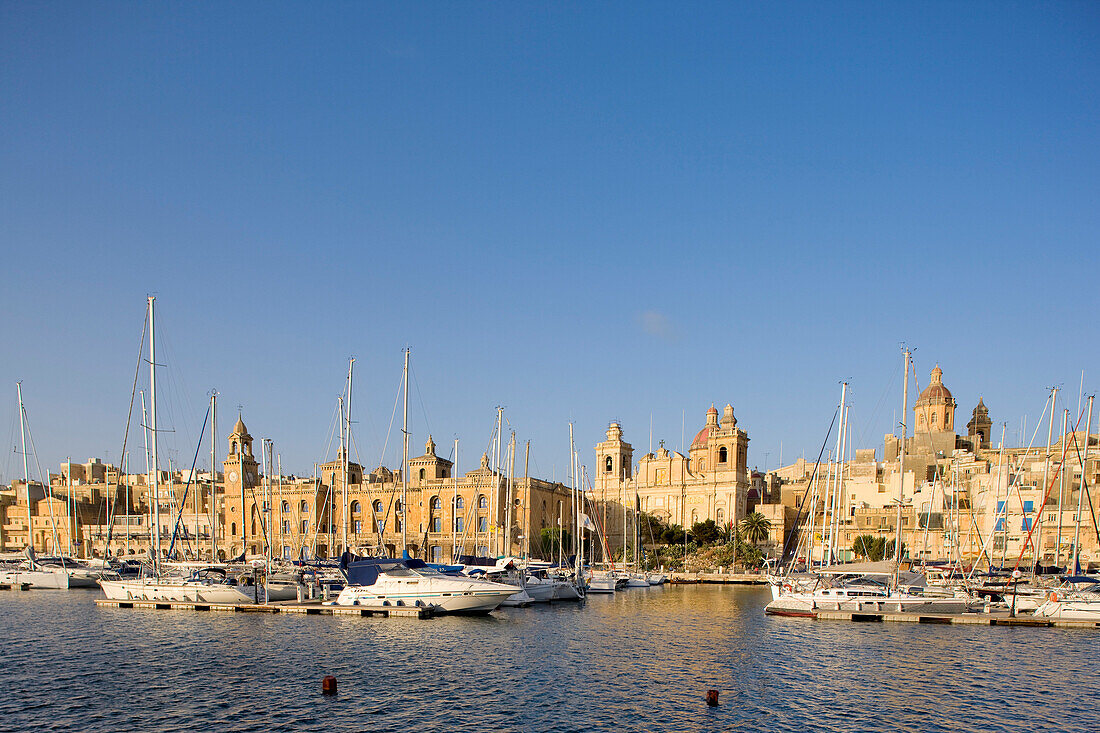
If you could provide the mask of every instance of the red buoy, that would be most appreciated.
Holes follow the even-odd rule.
[[[706,699],[707,705],[711,707],[715,707],[719,705],[718,698],[718,691],[713,689],[707,691],[706,695]]]
[[[326,695],[334,695],[337,691],[337,680],[334,676],[330,675],[324,677],[322,681],[322,692]]]

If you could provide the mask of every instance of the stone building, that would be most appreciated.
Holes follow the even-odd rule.
[[[624,507],[628,508],[626,521],[631,523],[629,508],[633,507],[668,524],[676,524],[687,527],[710,518],[724,528],[740,521],[746,514],[753,482],[747,468],[749,434],[738,426],[732,406],[727,403],[721,421],[715,406],[707,411],[704,425],[693,438],[687,456],[662,446],[654,453],[647,453],[633,465],[633,447],[623,439],[623,429],[617,421],[609,424],[605,440],[595,446],[597,471],[593,479],[593,498],[597,504],[599,523],[613,553],[622,549]],[[642,543],[651,541],[643,536]]]
[[[979,398],[963,436],[954,431],[956,402],[936,365],[927,388],[921,392],[912,410],[913,435],[906,442],[904,479],[900,473],[900,438],[890,433],[884,437],[884,461],[877,460],[874,449],[857,450],[854,460],[829,464],[801,460],[777,470],[783,506],[796,511],[803,538],[798,558],[806,559],[805,531],[812,510],[818,528],[825,519],[825,494],[831,481],[840,481],[839,560],[854,559],[850,549],[857,535],[868,534],[894,539],[897,526],[897,498],[904,483],[901,519],[903,541],[910,559],[942,560],[1013,565],[1018,557],[1026,568],[1035,563],[1065,566],[1078,535],[1082,565],[1100,566],[1100,545],[1094,519],[1100,511],[1100,497],[1093,488],[1100,479],[1100,463],[1096,451],[1098,436],[1070,432],[1051,447],[997,448],[991,442],[992,421],[983,399]],[[818,562],[822,556],[822,532],[815,531],[810,555]],[[1061,440],[1067,441],[1065,467],[1061,466]],[[1078,500],[1081,504],[1081,531],[1076,532]],[[781,553],[782,545],[775,541],[771,549],[773,556]],[[778,519],[780,510],[760,508]],[[1082,476],[1088,491],[1081,492]]]

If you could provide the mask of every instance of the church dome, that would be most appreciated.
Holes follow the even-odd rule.
[[[691,444],[692,449],[699,447],[705,446],[711,434],[712,426],[704,426],[696,435]]]
[[[239,435],[241,436],[248,435],[248,432],[241,416],[239,416],[233,428],[232,435]]]
[[[953,401],[953,396],[949,389],[942,382],[942,369],[937,365],[931,373],[931,383],[922,391],[918,400],[918,404],[924,404],[933,402],[944,403]]]

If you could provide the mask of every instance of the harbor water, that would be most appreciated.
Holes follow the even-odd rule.
[[[1098,630],[832,622],[765,616],[766,588],[674,585],[591,597],[586,603],[499,610],[485,618],[444,617],[426,620],[97,608],[98,591],[0,593],[0,669],[5,678],[0,703],[0,730],[165,731],[400,731],[423,730],[532,731],[642,730],[647,731],[1097,731]],[[321,678],[331,674],[338,678],[338,695],[322,696]],[[706,690],[719,690],[719,707],[706,707]]]

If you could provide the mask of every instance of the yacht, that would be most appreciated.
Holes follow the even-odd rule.
[[[771,583],[772,601],[764,608],[768,614],[793,616],[814,616],[820,611],[845,611],[879,613],[887,612],[916,613],[940,613],[945,614],[962,613],[978,606],[966,593],[957,596],[926,595],[922,587],[915,584],[892,587],[888,578],[874,575],[854,576],[823,576],[810,583]]]
[[[197,570],[188,576],[162,577],[110,580],[102,579],[98,582],[107,599],[123,601],[135,600],[140,601],[187,602],[223,604],[252,604],[255,600],[253,596],[247,594],[227,576],[225,569],[212,567]]]
[[[1061,620],[1100,621],[1100,582],[1090,579],[1090,583],[1067,583],[1065,587],[1050,591],[1045,601],[1034,610],[1033,616],[1037,617]]]
[[[348,583],[331,604],[344,606],[363,605],[401,605],[433,607],[442,612],[458,614],[488,614],[523,589],[514,586],[458,575],[446,574],[431,568],[425,562],[416,559],[366,558],[348,562],[343,566]]]

